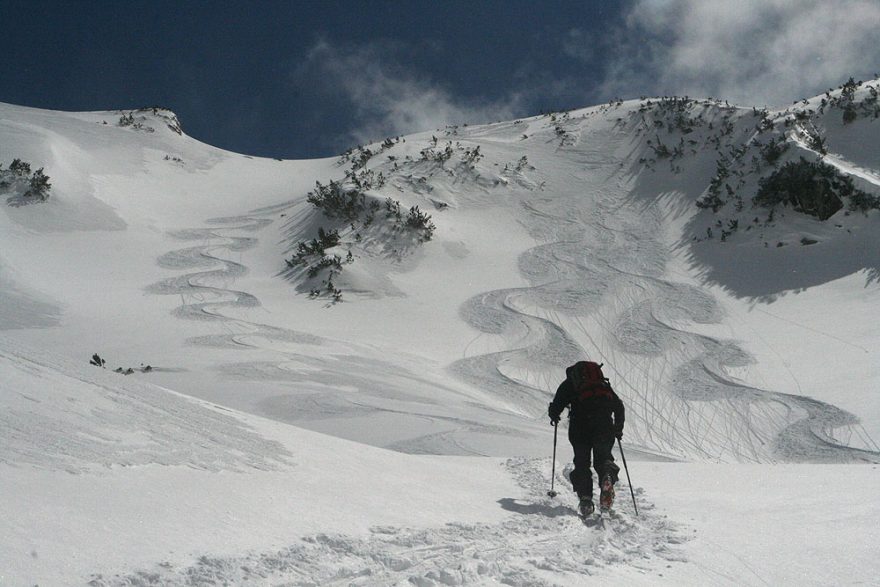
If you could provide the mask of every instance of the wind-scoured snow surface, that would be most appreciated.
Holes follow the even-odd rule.
[[[0,105],[0,164],[19,158],[45,170],[53,185],[48,201],[31,204],[8,184],[0,192],[0,450],[0,584],[185,585],[221,584],[362,585],[578,585],[587,580],[632,584],[813,584],[870,582],[880,572],[870,546],[876,544],[880,409],[876,316],[880,305],[880,213],[842,210],[824,222],[787,208],[757,209],[750,204],[761,179],[787,161],[823,160],[871,196],[880,195],[880,138],[867,84],[854,93],[863,111],[850,123],[819,98],[770,114],[711,101],[641,100],[476,127],[452,127],[366,146],[338,159],[278,162],[220,151],[182,135],[175,115],[163,109],[72,114]],[[561,495],[550,500],[552,432],[544,413],[567,365],[584,358],[600,361],[627,408],[625,443],[640,515],[636,516],[624,476],[614,513],[585,526],[577,517],[567,478],[571,454],[561,425],[554,485]],[[305,199],[316,183],[345,179],[346,171],[369,183],[362,200],[380,203],[373,220],[328,218]],[[285,262],[322,228],[340,233],[332,252],[345,261],[333,281],[343,299],[308,294],[326,278]],[[436,230],[428,242],[395,223],[387,199],[431,214]],[[696,208],[722,170],[729,188],[716,212]],[[772,141],[785,145],[777,161],[761,158]],[[87,364],[94,352],[106,360],[105,369]]]

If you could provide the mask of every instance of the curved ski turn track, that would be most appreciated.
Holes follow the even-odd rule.
[[[697,334],[692,326],[720,324],[726,317],[710,291],[689,280],[677,281],[669,268],[673,245],[663,229],[669,210],[663,193],[651,201],[630,195],[638,177],[608,154],[631,151],[627,135],[590,126],[575,144],[561,147],[556,157],[573,158],[584,172],[572,178],[561,169],[554,174],[554,160],[536,161],[537,169],[548,168],[547,193],[526,194],[522,203],[521,221],[540,244],[520,255],[519,267],[531,286],[487,292],[471,298],[462,308],[461,317],[482,333],[504,336],[508,347],[493,353],[467,357],[453,365],[454,372],[474,384],[519,401],[523,408],[540,417],[558,382],[548,375],[584,356],[604,363],[609,377],[627,406],[628,441],[647,451],[685,459],[729,461],[880,462],[879,452],[847,446],[840,438],[859,438],[865,446],[876,447],[853,415],[825,402],[746,385],[729,374],[730,369],[747,369],[755,360],[734,341]],[[558,186],[552,183],[554,175],[564,178]],[[480,142],[485,153],[493,148]]]
[[[566,141],[550,152],[534,149],[530,178],[523,173],[514,186],[506,185],[505,206],[518,206],[518,219],[537,244],[519,255],[518,267],[528,286],[487,291],[468,299],[460,309],[461,319],[493,341],[494,350],[463,348],[464,357],[448,367],[454,375],[519,413],[488,406],[451,383],[439,385],[460,403],[438,408],[430,390],[437,387],[402,362],[395,363],[353,341],[341,343],[369,377],[360,377],[311,350],[331,342],[314,335],[231,317],[236,309],[260,306],[255,296],[230,285],[248,270],[244,265],[223,258],[223,254],[246,251],[257,243],[252,234],[271,223],[268,209],[249,216],[208,220],[213,227],[176,231],[175,238],[204,243],[172,251],[159,258],[160,266],[189,272],[152,284],[151,293],[182,296],[177,317],[221,323],[224,332],[188,339],[194,345],[273,351],[272,359],[217,365],[217,371],[239,378],[299,383],[321,379],[337,399],[322,410],[326,413],[384,413],[394,418],[415,417],[428,424],[423,434],[384,445],[406,452],[485,454],[473,440],[475,435],[521,435],[527,426],[534,435],[565,366],[585,356],[602,362],[628,409],[627,439],[636,449],[668,458],[744,462],[880,462],[880,453],[855,416],[823,401],[752,386],[731,374],[747,374],[756,360],[733,340],[700,333],[731,320],[709,289],[674,267],[676,238],[668,228],[679,196],[674,193],[639,195],[640,174],[647,172],[632,160],[639,155],[633,139],[608,120],[575,121]],[[521,151],[503,131],[487,127],[459,137],[499,161],[516,160]],[[471,169],[468,177],[431,179],[469,205],[484,206],[498,195]],[[344,390],[356,388],[362,394],[354,399]],[[400,385],[392,385],[386,373],[395,373]],[[416,400],[403,410],[398,401]]]
[[[528,431],[523,431],[520,416],[496,407],[475,404],[473,396],[453,386],[422,373],[419,365],[413,366],[408,356],[392,361],[400,352],[390,353],[353,341],[332,340],[316,335],[253,321],[241,311],[260,307],[261,302],[254,294],[234,288],[236,281],[247,273],[247,266],[224,257],[249,250],[258,243],[253,234],[272,224],[269,216],[278,210],[256,211],[251,215],[206,220],[210,227],[178,230],[170,234],[180,241],[200,241],[198,245],[172,250],[158,258],[159,265],[170,270],[184,270],[183,274],[161,280],[147,287],[149,294],[180,296],[180,304],[172,313],[181,319],[214,323],[221,332],[189,337],[185,342],[198,347],[256,352],[249,360],[230,361],[223,357],[210,368],[226,380],[270,384],[274,394],[261,400],[256,408],[245,396],[237,407],[256,410],[262,415],[325,431],[321,424],[313,427],[313,421],[336,420],[328,432],[408,453],[481,455],[510,439],[518,439],[521,445],[536,445]],[[353,423],[359,417],[367,422]]]

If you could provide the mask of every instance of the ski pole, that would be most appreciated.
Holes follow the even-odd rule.
[[[553,454],[552,466],[551,479],[551,488],[547,494],[550,498],[554,498],[557,494],[554,489],[555,475],[555,458],[556,454],[557,442],[558,420],[554,424],[554,431]]]
[[[618,444],[622,459],[626,473],[629,486],[635,510],[636,515],[638,518],[638,510],[631,481],[628,471],[627,464],[622,446],[621,440],[618,436]]]

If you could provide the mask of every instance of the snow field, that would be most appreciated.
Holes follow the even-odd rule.
[[[345,225],[355,261],[338,277],[345,290],[342,304],[310,299],[283,259],[328,221],[303,199],[315,182],[341,178],[348,166],[337,160],[283,163],[223,152],[175,133],[165,112],[139,117],[153,132],[115,125],[119,113],[67,114],[0,105],[0,162],[20,157],[44,164],[56,187],[46,205],[2,209],[0,228],[0,489],[8,513],[0,524],[0,584],[199,585],[208,583],[322,585],[581,585],[586,580],[609,584],[870,584],[878,570],[875,558],[880,420],[876,334],[869,319],[878,310],[876,213],[835,216],[826,224],[786,211],[778,222],[734,233],[727,242],[703,237],[718,218],[693,206],[715,173],[716,150],[737,149],[756,134],[753,112],[704,102],[686,106],[703,121],[681,137],[661,112],[629,102],[487,126],[450,128],[409,137],[368,160],[367,168],[388,178],[375,197],[391,196],[432,214],[438,229],[429,243],[404,247],[377,228],[358,245]],[[571,455],[561,426],[555,500],[548,499],[551,435],[544,412],[566,365],[586,356],[602,362],[628,409],[625,441],[641,516],[635,518],[625,481],[619,485],[615,514],[588,528],[579,521],[565,475]],[[874,190],[879,146],[869,118],[847,126],[825,121],[830,163]],[[153,370],[124,376],[86,365],[93,351],[106,357],[110,368],[151,364]],[[795,128],[787,157],[814,156]],[[419,156],[433,141],[435,150],[455,144],[449,160]],[[682,148],[681,158],[654,157],[659,144]],[[743,194],[758,180],[747,174]]]

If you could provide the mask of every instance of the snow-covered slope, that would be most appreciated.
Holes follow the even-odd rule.
[[[880,408],[877,334],[872,318],[880,307],[878,212],[842,209],[824,222],[785,206],[753,208],[751,198],[785,163],[821,159],[870,198],[880,195],[880,146],[872,81],[773,113],[682,99],[641,100],[476,127],[451,127],[361,147],[337,159],[280,162],[224,152],[186,137],[172,112],[163,109],[71,114],[0,105],[0,163],[25,160],[51,177],[50,197],[37,203],[6,186],[0,221],[0,468],[0,491],[16,513],[0,525],[0,583],[128,583],[282,582],[358,584],[445,583],[577,584],[593,573],[614,581],[757,582],[854,582],[877,574],[867,547],[880,513],[870,496],[876,494]],[[544,411],[567,365],[585,356],[602,362],[629,411],[625,438],[643,516],[636,519],[621,485],[617,517],[591,532],[569,516],[572,498],[547,499],[552,435]],[[861,566],[819,564],[804,546],[820,539],[849,550]],[[831,517],[859,515],[864,524],[831,528],[802,521],[832,492]],[[785,538],[805,575],[776,565],[759,547]],[[778,509],[766,543],[748,539],[748,524],[724,525],[737,516],[756,524],[770,516],[755,500]],[[556,484],[568,485],[561,468],[571,454],[562,438]],[[769,465],[779,463],[876,463],[869,466]],[[87,363],[94,352],[106,359],[105,370]]]
[[[550,459],[413,456],[353,443],[237,412],[15,343],[6,337],[0,339],[0,394],[4,440],[0,480],[5,512],[0,527],[0,585],[264,585],[268,584],[323,585],[581,585],[587,580],[633,584],[821,584],[870,582],[876,573],[877,467],[850,465],[736,465],[633,463],[639,517],[622,494],[615,514],[587,527],[574,514],[575,498],[564,492],[553,501],[545,496],[550,474]],[[559,469],[555,483],[560,486],[569,467]]]

